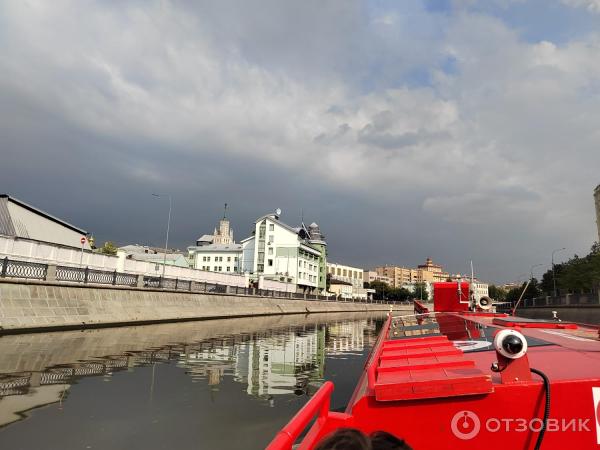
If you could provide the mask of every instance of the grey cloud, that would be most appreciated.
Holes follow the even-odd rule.
[[[7,2],[0,6],[0,153],[1,189],[96,233],[100,239],[161,244],[166,206],[152,199],[150,192],[170,193],[174,197],[173,244],[181,248],[214,226],[224,202],[229,202],[236,236],[243,237],[256,216],[280,206],[287,222],[298,223],[301,209],[322,226],[329,239],[331,259],[369,267],[381,263],[415,264],[430,255],[454,271],[463,270],[470,258],[477,259],[482,275],[493,280],[512,277],[515,258],[527,264],[556,242],[582,254],[594,237],[591,195],[600,165],[597,104],[600,51],[593,37],[563,46],[522,43],[515,32],[493,17],[465,12],[447,16],[427,13],[419,2],[402,2],[394,12],[360,2],[171,2],[54,2],[50,9],[42,3]],[[456,60],[458,70],[450,75],[439,70],[439,62],[450,55]],[[415,81],[405,75],[426,70],[435,76]]]

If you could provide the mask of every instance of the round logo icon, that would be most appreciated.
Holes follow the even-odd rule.
[[[477,436],[481,427],[481,423],[479,417],[474,412],[463,410],[465,411],[460,411],[455,414],[451,422],[451,428],[454,435],[461,440],[470,440]]]

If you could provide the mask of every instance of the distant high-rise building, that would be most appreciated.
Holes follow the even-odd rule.
[[[599,185],[595,188],[594,193],[595,204],[596,214],[596,219],[598,231],[598,242],[600,242],[600,185]]]

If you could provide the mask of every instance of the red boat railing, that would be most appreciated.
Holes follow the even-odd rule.
[[[430,312],[428,308],[425,306],[419,301],[418,300],[414,300],[414,308],[415,314],[421,314],[428,313]]]
[[[318,425],[319,426],[326,420],[329,413],[331,395],[335,385],[330,381],[326,381],[314,395],[282,429],[265,449],[270,450],[290,450],[300,435],[318,412],[317,422],[312,426]]]
[[[383,342],[387,337],[392,320],[391,314],[386,321],[382,330],[379,335],[374,347],[371,355],[367,361],[367,377],[368,385],[369,389],[374,389],[376,381],[376,373],[380,357],[383,350]]]

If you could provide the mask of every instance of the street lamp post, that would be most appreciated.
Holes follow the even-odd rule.
[[[555,269],[554,258],[554,254],[561,251],[566,250],[566,248],[559,248],[561,249],[556,249],[552,251],[552,265],[553,285],[553,289],[554,297],[557,297],[556,281],[555,276]]]
[[[172,208],[172,196],[168,195],[169,202],[169,206],[168,219],[166,233],[166,238],[164,254],[162,274],[162,279],[164,280],[165,275],[166,261],[167,252],[170,227],[171,216]],[[157,194],[152,194],[153,196],[158,198],[162,198],[161,195]]]
[[[532,265],[530,271],[530,279],[533,280],[533,270],[534,268],[543,266],[545,264],[534,264],[536,265]]]

